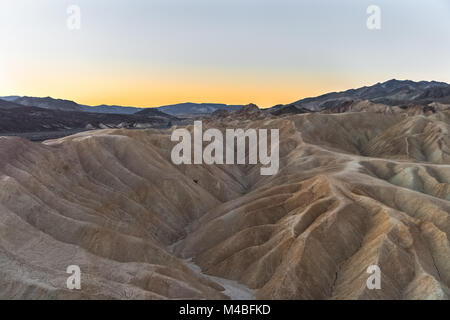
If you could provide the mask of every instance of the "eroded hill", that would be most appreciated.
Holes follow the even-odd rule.
[[[0,137],[0,298],[114,298],[118,299],[203,298],[234,298],[226,286],[226,279],[258,299],[448,299],[450,295],[450,139],[450,111],[444,108],[430,114],[371,112],[349,112],[337,114],[308,113],[279,117],[252,116],[250,121],[241,113],[234,118],[214,118],[204,121],[205,128],[276,128],[280,130],[280,170],[276,176],[260,176],[260,165],[172,165],[170,130],[103,130],[87,132],[41,144],[14,137]],[[82,291],[66,290],[67,265],[79,265],[83,273]],[[382,290],[370,290],[366,288],[367,266],[377,264],[382,270]],[[191,261],[200,267],[202,272],[192,268]]]

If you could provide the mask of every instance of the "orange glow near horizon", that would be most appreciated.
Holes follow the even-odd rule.
[[[53,65],[50,69],[47,62],[37,66],[31,61],[20,66],[2,66],[3,72],[0,96],[13,95],[41,97],[50,96],[54,98],[71,100],[81,104],[94,106],[103,104],[139,107],[155,107],[186,102],[203,103],[222,103],[232,105],[242,105],[253,103],[264,109],[279,104],[288,104],[307,97],[312,97],[331,92],[371,85],[394,78],[400,79],[421,80],[420,75],[415,76],[398,74],[394,75],[373,73],[362,80],[356,75],[343,74],[330,72],[303,72],[299,74],[283,70],[242,70],[183,66],[179,68],[147,66],[137,67],[128,65],[122,69],[117,64],[105,62],[97,63],[80,63],[68,64],[64,61],[52,61]]]
[[[43,58],[38,65],[35,60],[25,57],[20,64],[2,65],[3,80],[1,86],[0,96],[12,95],[42,97],[50,96],[54,98],[71,100],[80,104],[96,106],[102,104],[141,107],[155,107],[185,102],[204,103],[222,103],[232,105],[244,105],[253,102],[263,109],[279,104],[288,104],[303,98],[315,96],[333,91],[338,91],[375,83],[384,75],[372,75],[373,83],[368,78],[364,84],[355,76],[330,72],[318,72],[280,69],[234,68],[225,68],[220,66],[168,65],[162,66],[145,62],[141,64],[113,60],[93,61],[81,59],[67,59],[63,57],[50,59]]]
[[[260,108],[265,108],[280,104],[287,104],[305,97],[316,96],[327,92],[345,90],[357,84],[356,80],[343,82],[331,77],[317,75],[305,76],[301,78],[273,73],[259,74],[239,73],[235,75],[225,72],[210,73],[206,71],[196,70],[196,73],[171,71],[167,72],[114,72],[105,73],[75,68],[78,71],[56,68],[52,72],[46,71],[45,77],[33,76],[24,77],[10,76],[7,83],[2,84],[2,96],[13,95],[43,97],[50,96],[54,98],[72,100],[80,104],[91,105],[98,105],[102,104],[141,107],[155,107],[185,102],[204,103],[222,103],[232,105],[244,105],[250,103],[256,103]],[[29,68],[26,72],[19,70],[8,73],[12,75],[23,74],[36,75],[43,74],[44,70],[34,69],[31,73]]]
[[[230,105],[243,105],[255,102],[259,107],[265,108],[280,104],[290,103],[306,97],[315,96],[331,91],[324,87],[320,88],[296,86],[273,87],[266,85],[255,86],[251,85],[247,86],[243,85],[233,88],[225,84],[219,87],[211,87],[206,84],[192,84],[181,87],[170,87],[146,85],[145,83],[135,83],[128,88],[118,85],[109,87],[101,86],[97,87],[86,84],[86,86],[80,85],[68,91],[63,85],[54,84],[49,92],[40,86],[25,88],[23,92],[10,92],[2,95],[22,95],[38,97],[52,96],[52,98],[72,100],[80,104],[96,106],[102,104],[141,107],[155,107],[186,102],[203,103],[222,103]]]

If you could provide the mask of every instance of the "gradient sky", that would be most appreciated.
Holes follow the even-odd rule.
[[[253,102],[263,107],[292,102],[304,97],[366,85],[391,79],[432,80],[450,82],[450,0],[442,0],[243,0],[0,0],[0,95],[51,96],[93,105],[102,103],[151,107],[182,102],[219,102],[231,104],[244,104]],[[366,8],[372,4],[379,5],[382,11],[382,29],[377,31],[368,30]],[[81,30],[71,31],[66,27],[67,7],[75,3],[81,7]]]

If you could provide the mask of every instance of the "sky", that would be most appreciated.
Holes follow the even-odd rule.
[[[146,107],[153,107],[183,102],[214,102],[232,104],[255,103],[262,107],[290,103],[305,97],[369,85],[391,79],[430,80],[450,82],[450,0],[184,0],[0,0],[0,95],[52,96],[91,105],[106,104]],[[381,29],[371,31],[366,24],[369,15],[366,11],[369,5],[378,5],[381,11]],[[70,30],[67,25],[68,15],[67,10],[71,4],[80,7],[80,29]]]

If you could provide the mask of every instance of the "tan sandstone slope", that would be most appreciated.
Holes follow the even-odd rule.
[[[241,117],[205,120],[203,126],[214,128],[280,128],[280,172],[273,176],[260,176],[260,165],[172,165],[170,158],[170,130],[104,130],[88,132],[40,144],[13,137],[0,138],[0,298],[114,298],[119,299],[202,298],[234,298],[238,289],[262,299],[448,299],[450,295],[450,111],[444,109],[432,114],[349,112],[337,114],[299,114],[279,118],[252,116],[252,121]],[[80,265],[82,272],[82,291],[66,290],[67,265]],[[381,290],[366,289],[367,266],[378,264],[382,271]],[[201,268],[201,273],[188,263],[190,259]]]

